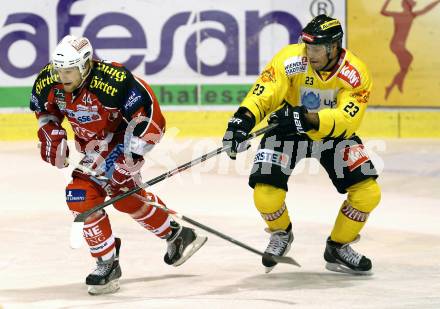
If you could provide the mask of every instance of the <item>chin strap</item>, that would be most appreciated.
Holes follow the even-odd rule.
[[[83,87],[85,82],[89,76],[91,72],[92,68],[92,63],[90,63],[89,66],[89,68],[86,74],[82,75],[81,73],[81,76],[82,80],[80,84],[74,91],[75,92],[79,90]]]

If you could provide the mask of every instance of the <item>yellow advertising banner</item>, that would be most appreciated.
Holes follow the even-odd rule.
[[[373,76],[374,86],[369,104],[373,105],[395,107],[399,106],[410,107],[440,107],[440,44],[440,0],[381,0],[375,1],[365,0],[347,1],[347,23],[348,27],[347,40],[348,48],[360,57],[368,66]]]

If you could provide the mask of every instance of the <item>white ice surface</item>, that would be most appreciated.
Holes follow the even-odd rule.
[[[321,168],[317,173],[315,162],[307,161],[290,180],[287,203],[293,224],[295,240],[290,254],[302,264],[302,268],[279,264],[271,274],[265,274],[259,256],[209,234],[208,243],[182,266],[176,268],[166,265],[162,260],[167,244],[147,232],[126,215],[108,207],[114,233],[122,238],[121,265],[123,274],[120,291],[116,294],[101,296],[88,296],[84,280],[94,264],[85,246],[75,251],[69,248],[69,231],[73,219],[64,202],[64,191],[72,168],[58,170],[41,161],[35,143],[0,143],[0,303],[5,309],[22,308],[251,308],[440,308],[440,141],[389,140],[372,142],[378,166],[384,166],[380,180],[383,192],[381,205],[372,213],[362,233],[362,239],[354,248],[373,259],[374,275],[370,277],[356,277],[332,273],[324,269],[323,249],[344,196],[338,194]],[[251,190],[246,183],[253,151],[235,161],[230,161],[223,155],[180,175],[175,176],[152,188],[172,209],[261,250],[265,248],[269,237],[263,230],[264,224],[253,205]],[[218,140],[165,141],[155,149],[143,172],[144,181],[190,159],[193,150],[200,154],[218,146]],[[73,160],[77,162],[78,155],[72,154]]]

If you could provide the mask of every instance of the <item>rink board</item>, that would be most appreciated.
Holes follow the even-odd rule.
[[[416,111],[394,110],[387,111],[369,110],[366,114],[362,124],[358,132],[359,136],[368,137],[391,138],[440,138],[440,111],[426,111],[420,110]],[[196,137],[221,137],[225,130],[228,119],[232,114],[234,110],[208,110],[195,108],[194,110],[165,110],[164,113],[167,120],[167,130],[172,129],[177,138]],[[36,139],[37,126],[37,122],[34,115],[23,110],[22,112],[6,113],[0,113],[0,141],[15,141],[32,140]],[[73,136],[69,125],[64,125],[69,132],[70,136]]]

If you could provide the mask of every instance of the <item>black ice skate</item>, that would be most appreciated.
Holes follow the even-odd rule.
[[[170,265],[177,266],[182,264],[194,254],[198,250],[202,247],[207,240],[207,236],[198,236],[193,229],[182,226],[176,222],[172,221],[171,224],[172,233],[169,239],[167,239],[167,252],[164,257],[164,262]]]
[[[88,286],[88,293],[92,295],[107,294],[116,292],[119,288],[119,279],[121,276],[121,269],[119,263],[119,252],[121,244],[121,240],[119,238],[115,238],[116,255],[111,260],[107,261],[103,261],[100,259],[97,260],[97,268],[93,272],[88,275],[86,279],[86,283]]]
[[[360,238],[359,234],[354,241],[350,243],[345,244],[341,244],[333,241],[328,237],[324,254],[324,258],[326,261],[326,269],[332,271],[352,274],[361,275],[370,275],[372,266],[371,260],[359,253],[355,251],[351,248],[350,244],[357,242]]]
[[[266,249],[262,258],[262,263],[265,267],[265,272],[268,273],[278,264],[270,256],[285,256],[289,251],[294,238],[291,229],[291,224],[288,228],[286,231],[284,230],[271,231],[267,230],[271,234],[269,243]]]

